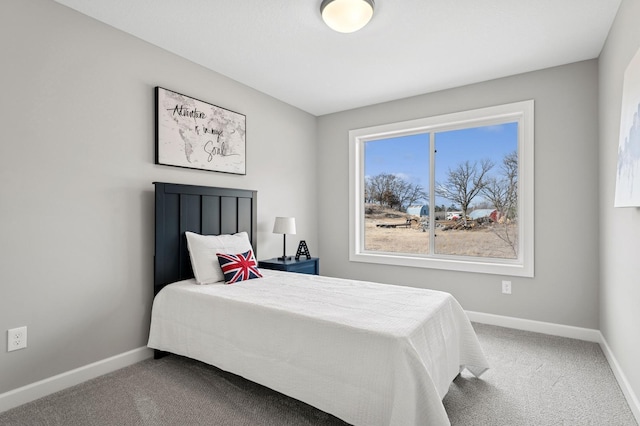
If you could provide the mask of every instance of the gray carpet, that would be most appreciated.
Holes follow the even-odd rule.
[[[631,426],[637,424],[599,345],[595,343],[473,323],[492,368],[478,380],[465,372],[454,381],[443,401],[452,425],[524,425],[528,426],[557,425]]]
[[[172,355],[159,360],[147,360],[131,366],[0,414],[0,425],[81,425],[85,426],[124,425],[346,425],[342,421],[305,404],[221,370],[195,361]],[[480,380],[466,373],[456,378],[444,400],[452,425],[637,425],[598,344],[478,324],[474,325],[492,367]]]

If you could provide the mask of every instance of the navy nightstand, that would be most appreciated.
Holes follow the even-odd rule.
[[[267,269],[308,274],[315,275],[319,275],[319,258],[310,258],[308,259],[303,255],[298,261],[293,257],[287,260],[283,260],[275,258],[259,261],[258,267]]]

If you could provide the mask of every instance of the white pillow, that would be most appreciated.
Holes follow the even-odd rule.
[[[190,232],[185,232],[192,267],[197,284],[209,284],[224,281],[224,276],[217,257],[216,253],[232,254],[243,253],[253,249],[252,248],[247,232],[242,232],[231,235],[221,235],[217,236],[207,235],[202,235]]]

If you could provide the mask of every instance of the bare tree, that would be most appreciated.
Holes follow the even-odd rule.
[[[517,195],[518,181],[518,161],[517,152],[515,151],[506,155],[503,159],[501,167],[502,174],[499,178],[495,177],[490,178],[482,192],[485,198],[490,201],[499,213],[500,221],[492,227],[493,233],[510,246],[517,257],[518,236],[517,229],[512,223],[517,217],[517,207],[518,199]]]
[[[507,209],[505,212],[508,218],[513,219],[517,218],[518,192],[518,158],[517,151],[514,151],[504,157],[502,166],[502,170],[508,185],[507,197],[507,201],[506,205]]]
[[[509,186],[505,179],[499,179],[495,177],[492,177],[487,180],[487,184],[482,191],[483,196],[485,197],[498,212],[500,217],[505,216],[509,206]]]
[[[465,227],[467,224],[467,215],[469,207],[472,201],[487,185],[489,171],[493,168],[494,164],[491,160],[485,159],[478,164],[477,162],[471,163],[468,161],[461,163],[454,169],[448,169],[448,177],[445,183],[437,185],[435,190],[437,195],[460,205],[462,211]]]
[[[393,190],[389,189],[390,190],[385,190],[381,197],[381,204],[385,205],[391,208],[395,208],[400,211],[400,204],[401,206],[400,200],[396,193]]]
[[[419,184],[414,185],[408,182],[405,179],[393,174],[382,173],[375,176],[367,177],[365,181],[365,202],[373,202],[399,210],[403,210],[410,205],[418,201],[426,199],[427,195],[423,188]]]
[[[364,201],[379,203],[377,204],[383,205],[385,204],[384,199],[386,194],[390,189],[390,180],[395,176],[383,173],[372,177],[366,177],[365,188],[366,200]]]
[[[396,195],[397,195],[401,210],[406,210],[406,208],[418,202],[418,201],[428,199],[427,194],[424,190],[421,185],[417,184],[413,185],[406,181],[401,178],[396,189]]]

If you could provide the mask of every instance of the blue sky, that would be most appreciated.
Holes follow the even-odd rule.
[[[466,160],[479,162],[484,159],[491,159],[495,165],[491,174],[499,173],[503,156],[517,149],[517,122],[478,127],[436,133],[436,182],[445,182],[449,168],[454,168],[460,163]],[[429,134],[419,134],[366,142],[365,148],[365,176],[373,176],[383,173],[395,174],[401,176],[413,184],[420,184],[428,193],[429,181]],[[450,201],[437,199],[436,204],[450,206]]]

